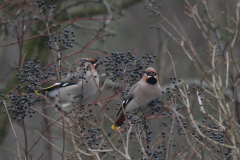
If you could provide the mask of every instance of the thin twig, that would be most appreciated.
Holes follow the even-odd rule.
[[[6,110],[9,120],[13,133],[14,133],[15,139],[17,150],[18,156],[18,160],[21,160],[21,157],[19,147],[18,139],[14,128],[12,123],[11,118],[9,114],[8,109],[5,103],[5,101],[3,102],[4,104],[4,106]]]

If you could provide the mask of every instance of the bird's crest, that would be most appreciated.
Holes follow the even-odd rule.
[[[151,67],[150,67],[146,69],[146,73],[147,75],[151,74],[155,74],[156,76],[156,71]]]

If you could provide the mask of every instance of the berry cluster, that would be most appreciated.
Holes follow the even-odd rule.
[[[67,50],[70,46],[72,49],[73,45],[72,42],[76,41],[75,40],[75,38],[72,38],[76,36],[74,32],[73,31],[69,31],[69,30],[65,28],[66,29],[60,29],[60,32],[56,33],[49,33],[49,41],[47,43],[48,46],[51,51],[52,49],[57,52],[59,52],[63,50]]]
[[[152,56],[147,53],[141,57],[143,58],[141,59],[137,59],[136,56],[131,53],[131,51],[130,51],[126,54],[123,52],[112,52],[111,55],[105,56],[103,61],[103,65],[106,67],[105,70],[106,75],[109,76],[112,81],[112,82],[119,81],[124,81],[130,84],[130,86],[134,84],[142,77],[142,73],[141,70],[145,68],[148,68],[149,64],[154,62],[154,60],[153,60],[156,56],[157,55]]]
[[[39,19],[44,20],[48,20],[52,15],[53,10],[56,8],[56,5],[52,5],[51,7],[51,5],[47,6],[44,1],[40,0],[38,0],[34,2],[33,5],[35,8],[36,6],[36,12],[38,16],[39,17],[34,18],[34,20],[38,20]]]
[[[13,91],[9,92],[6,96],[2,92],[3,100],[0,104],[7,104],[7,106],[8,110],[15,114],[12,119],[17,119],[17,117],[19,121],[24,118],[29,114],[29,117],[32,117],[32,113],[36,113],[30,108],[33,107],[35,103],[41,101],[41,99],[38,95],[36,98],[34,94],[36,87],[41,86],[41,81],[49,76],[41,76],[41,74],[44,69],[41,68],[40,64],[40,60],[33,59],[33,61],[32,62],[28,62],[22,67],[24,68],[19,68],[19,66],[15,66],[18,72],[16,74],[18,78],[19,84],[17,84],[14,90],[16,90],[15,92]],[[6,103],[7,100],[10,100],[10,102]]]

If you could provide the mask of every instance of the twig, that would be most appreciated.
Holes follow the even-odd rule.
[[[15,138],[16,145],[17,149],[18,156],[18,160],[21,160],[21,157],[19,147],[18,139],[14,128],[9,114],[8,109],[5,103],[5,101],[3,102],[4,104],[4,106],[6,110],[9,120],[10,124],[14,134]]]
[[[226,84],[225,82],[226,86],[225,87],[225,91],[226,91],[228,87],[229,75],[229,60],[228,51],[226,54]]]
[[[62,152],[63,152],[63,150],[52,143],[48,141],[45,137],[41,135],[38,131],[34,130],[35,132],[45,140],[54,147],[58,149]],[[70,152],[64,151],[64,153],[69,153],[70,155]]]
[[[25,156],[26,160],[28,160],[28,142],[27,138],[29,138],[27,136],[26,127],[24,119],[22,119],[22,122],[24,134],[25,146],[24,153],[25,151]]]

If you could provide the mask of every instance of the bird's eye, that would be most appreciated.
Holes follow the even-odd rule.
[[[150,71],[152,72],[148,72],[147,75],[150,76],[148,75],[155,76],[156,76],[156,72]]]

